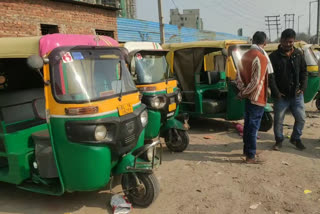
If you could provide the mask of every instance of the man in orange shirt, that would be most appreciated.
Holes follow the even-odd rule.
[[[246,157],[246,163],[253,164],[260,162],[256,159],[256,144],[257,134],[264,111],[264,107],[267,101],[268,73],[272,72],[272,66],[268,57],[268,56],[263,49],[266,44],[266,33],[258,31],[253,35],[252,46],[243,56],[241,60],[241,64],[239,65],[240,71],[238,74],[236,82],[239,90],[240,90],[238,96],[245,99],[245,107],[244,126],[243,139],[244,145],[243,152]]]

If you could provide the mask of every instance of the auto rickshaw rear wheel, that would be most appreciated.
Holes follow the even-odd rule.
[[[168,149],[174,152],[182,152],[188,147],[189,143],[189,136],[187,131],[185,130],[169,129],[169,130],[165,136],[165,142]]]
[[[156,177],[153,173],[127,173],[122,175],[122,179],[121,182],[123,190],[126,196],[130,202],[134,205],[136,205],[142,207],[147,207],[158,197],[160,189],[160,186],[158,181]]]
[[[316,104],[315,102],[316,106],[316,107],[319,111],[320,109],[320,98],[318,98],[317,100],[316,98]]]
[[[259,131],[267,132],[267,131],[271,129],[273,124],[273,120],[272,116],[270,112],[264,112],[263,116],[262,117],[260,126]]]

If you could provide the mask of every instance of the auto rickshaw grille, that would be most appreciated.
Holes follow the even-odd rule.
[[[125,138],[125,144],[128,144],[135,140],[135,134],[132,135]]]

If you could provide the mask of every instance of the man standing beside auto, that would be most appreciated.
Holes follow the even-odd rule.
[[[291,29],[287,29],[282,32],[279,46],[277,50],[270,54],[270,58],[274,70],[274,74],[269,74],[269,84],[274,102],[274,133],[276,142],[272,150],[278,150],[282,147],[282,143],[284,139],[283,132],[283,123],[286,111],[289,109],[294,117],[295,121],[292,134],[291,133],[290,141],[297,149],[302,150],[306,147],[302,144],[301,139],[302,132],[305,122],[305,113],[304,98],[303,94],[307,87],[307,68],[305,60],[302,53],[294,47],[294,43],[296,35],[295,31]]]

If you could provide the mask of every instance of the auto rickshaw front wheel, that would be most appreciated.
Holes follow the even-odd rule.
[[[142,207],[148,207],[149,205],[153,203],[158,196],[160,191],[160,186],[158,181],[156,177],[153,173],[127,173],[122,175],[122,179],[121,182],[123,190],[126,196],[130,202],[134,205],[136,205]]]
[[[171,129],[170,128],[165,136],[165,142],[168,149],[174,152],[182,152],[186,149],[189,144],[189,136],[187,131],[185,130]]]
[[[267,132],[267,131],[271,129],[273,124],[273,120],[272,116],[270,112],[264,112],[263,116],[262,117],[260,126],[259,131]]]
[[[316,107],[319,111],[320,109],[320,98],[318,98],[317,100],[316,98],[316,104],[315,102],[316,106]]]

